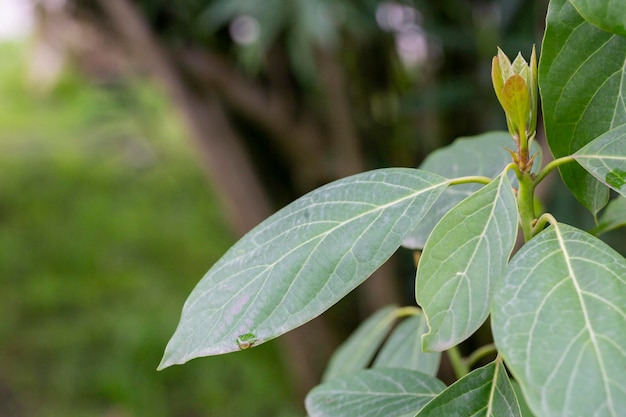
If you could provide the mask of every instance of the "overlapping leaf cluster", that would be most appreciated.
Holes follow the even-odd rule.
[[[416,274],[416,307],[387,307],[369,318],[334,355],[320,385],[310,392],[305,405],[311,417],[336,416],[546,416],[619,416],[626,408],[626,259],[596,237],[520,204],[522,187],[533,186],[558,165],[565,184],[595,216],[606,204],[612,189],[617,196],[599,222],[598,232],[625,224],[626,169],[626,37],[613,17],[625,15],[615,3],[551,0],[539,69],[539,81],[548,141],[556,161],[541,169],[540,155],[523,166],[505,150],[514,142],[505,132],[463,139],[432,155],[419,169],[390,168],[364,173],[323,186],[284,208],[245,236],[201,280],[185,304],[181,321],[166,349],[161,368],[199,357],[241,349],[270,340],[316,317],[365,280],[402,245],[423,250]],[[458,381],[447,388],[436,376],[442,350],[453,349],[483,325],[489,316],[498,356],[491,364],[463,373]],[[520,127],[533,125],[526,106],[524,112],[508,121],[515,141],[525,134]],[[524,232],[525,244],[512,256],[521,223],[530,216],[532,222]],[[615,6],[614,14],[603,12]]]

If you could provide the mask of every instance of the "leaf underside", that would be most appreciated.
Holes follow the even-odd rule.
[[[243,336],[257,345],[280,335],[313,319],[338,301],[366,279],[395,252],[408,232],[413,229],[448,184],[448,179],[417,169],[390,168],[363,173],[328,184],[300,198],[266,220],[241,239],[207,272],[186,301],[178,327],[167,346],[159,369],[175,364],[183,363],[196,357],[225,353],[241,349],[238,341]]]
[[[410,317],[401,322],[393,331],[377,355],[372,367],[376,368],[387,367],[391,367],[411,369],[435,376],[439,368],[441,353],[437,352],[424,352],[421,347],[421,337],[427,330],[426,320],[422,313]]]
[[[474,333],[486,319],[490,310],[491,296],[495,282],[502,277],[517,235],[517,204],[511,185],[506,174],[502,175],[450,210],[436,226],[426,244],[418,266],[416,277],[416,299],[426,314],[430,332],[423,337],[423,349],[429,351],[441,351],[456,345]]]
[[[421,169],[441,175],[448,178],[455,178],[465,176],[482,176],[494,178],[500,174],[507,164],[512,163],[511,155],[506,149],[515,147],[513,140],[508,132],[490,132],[476,136],[459,138],[450,145],[435,151],[428,156],[420,166]],[[429,212],[419,224],[416,229],[407,236],[402,245],[411,249],[422,249],[434,227],[449,210],[474,192],[481,188],[481,184],[462,184],[447,188],[433,205]],[[531,147],[531,152],[535,157],[532,172],[537,173],[541,166],[542,159],[540,147],[535,140]],[[510,173],[509,178],[515,188],[518,180]]]
[[[446,387],[444,384],[434,377],[420,372],[398,368],[379,368],[359,371],[336,378],[316,387],[306,396],[306,408],[310,417],[400,417],[412,412],[412,416]]]
[[[495,290],[492,311],[492,329],[496,345],[524,392],[529,405],[536,415],[544,417],[605,416],[618,417],[626,410],[626,282],[626,260],[606,244],[592,236],[571,226],[559,224],[543,231],[527,243],[512,259],[505,278]]]
[[[539,80],[547,140],[555,158],[571,155],[600,135],[616,127],[626,123],[626,38],[603,31],[584,20],[568,0],[551,0],[548,11],[547,22],[539,68]],[[566,164],[559,168],[564,182],[578,200],[582,203],[595,215],[608,202],[608,189],[577,164]]]
[[[321,380],[326,381],[342,375],[366,368],[371,362],[397,318],[396,312],[397,306],[389,306],[379,310],[363,322],[341,346],[335,350]]]

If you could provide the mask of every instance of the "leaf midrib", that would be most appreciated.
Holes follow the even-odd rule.
[[[464,280],[467,281],[467,285],[469,296],[469,310],[468,314],[472,315],[472,287],[468,277],[467,278],[467,273],[476,258],[476,253],[484,240],[489,240],[487,231],[495,218],[495,210],[501,197],[503,188],[506,185],[502,183],[509,178],[505,173],[500,176],[499,182],[494,191],[495,195],[490,205],[491,206],[490,211],[482,231],[467,242],[466,245],[477,240],[479,241],[474,246],[470,260],[463,271],[457,271],[457,275],[461,274],[464,279],[459,279],[455,289],[452,298],[454,301],[457,297],[461,284]],[[444,319],[451,313],[453,322],[451,334],[455,334],[456,319],[453,310],[448,310],[445,312]],[[431,335],[432,331],[428,315],[424,312],[430,331],[423,336],[428,337],[435,338],[435,336]],[[431,297],[434,299],[443,291],[445,286],[443,286]],[[469,327],[466,321],[463,334],[467,334]],[[432,320],[438,319],[442,312],[441,312],[432,316]],[[492,282],[490,278],[488,282]],[[491,283],[487,283],[488,287]]]
[[[611,160],[626,161],[626,156],[616,156],[597,154],[588,155],[584,154],[576,154],[573,156],[577,159],[588,159],[607,160]]]
[[[596,339],[596,335],[591,323],[586,303],[582,294],[583,290],[580,286],[573,268],[563,236],[558,224],[553,224],[559,245],[571,279],[577,294],[585,322],[585,328],[587,329],[598,361],[599,367],[603,377],[603,383],[607,398],[607,406],[611,413],[614,413],[614,407],[611,395],[610,387],[607,384],[609,379],[606,371],[604,362]]]
[[[261,275],[269,276],[266,272],[272,269],[290,254],[309,243],[319,239],[319,242],[304,261],[302,265],[305,265],[321,242],[329,235],[336,230],[348,224],[361,218],[399,204],[403,201],[418,197],[420,195],[438,188],[452,181],[446,178],[445,180],[414,192],[408,195],[385,204],[376,206],[372,209],[350,218],[342,222],[338,222],[336,226],[322,233],[316,235],[296,246],[272,263],[263,265],[263,269],[253,278],[229,299],[235,298],[250,285],[258,280]],[[228,305],[228,303],[218,308],[211,309],[211,313],[201,322],[204,323],[212,318],[216,314],[223,312]],[[189,334],[185,340],[189,340],[193,338],[197,332],[202,326],[198,324],[193,331]],[[197,297],[197,299],[185,309],[190,312],[198,301],[203,297]],[[229,326],[232,330],[237,325],[245,314],[240,314],[240,318],[235,322]],[[260,267],[262,265],[253,265],[255,266],[240,271],[238,275],[248,270]],[[226,266],[239,259],[245,255],[240,255],[224,265]],[[268,243],[257,246],[254,250],[259,250],[268,245]],[[254,298],[256,298],[262,291],[264,285],[257,291]],[[342,202],[340,199],[331,203],[338,203]],[[296,276],[299,276],[302,266],[296,274]],[[225,336],[218,341],[226,341]],[[282,303],[281,299],[281,303],[277,303],[275,309]],[[253,303],[247,302],[248,307]],[[221,282],[223,284],[228,278]]]

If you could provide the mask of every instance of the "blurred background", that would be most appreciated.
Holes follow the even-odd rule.
[[[322,317],[270,343],[243,352],[197,360],[156,373],[165,344],[175,329],[183,303],[195,284],[236,239],[274,211],[308,191],[337,178],[377,167],[418,165],[427,154],[459,137],[507,127],[490,84],[490,64],[498,45],[511,56],[520,51],[528,57],[533,43],[539,44],[548,0],[439,0],[435,1],[311,0],[0,0],[0,416],[220,416],[302,416],[302,396],[317,382],[331,351],[363,317],[389,302],[413,304],[413,267],[409,251],[401,250],[373,278]],[[588,228],[593,224],[590,216],[554,182],[543,202],[563,220]],[[623,234],[608,236],[623,246]]]

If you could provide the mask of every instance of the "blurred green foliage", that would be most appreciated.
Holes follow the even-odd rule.
[[[249,352],[199,360],[191,366],[155,371],[164,347],[177,322],[184,299],[207,268],[234,242],[187,142],[163,97],[148,84],[138,80],[119,87],[95,88],[70,71],[52,92],[36,95],[25,86],[24,46],[0,44],[0,405],[0,416],[288,416],[295,410],[274,343]]]

